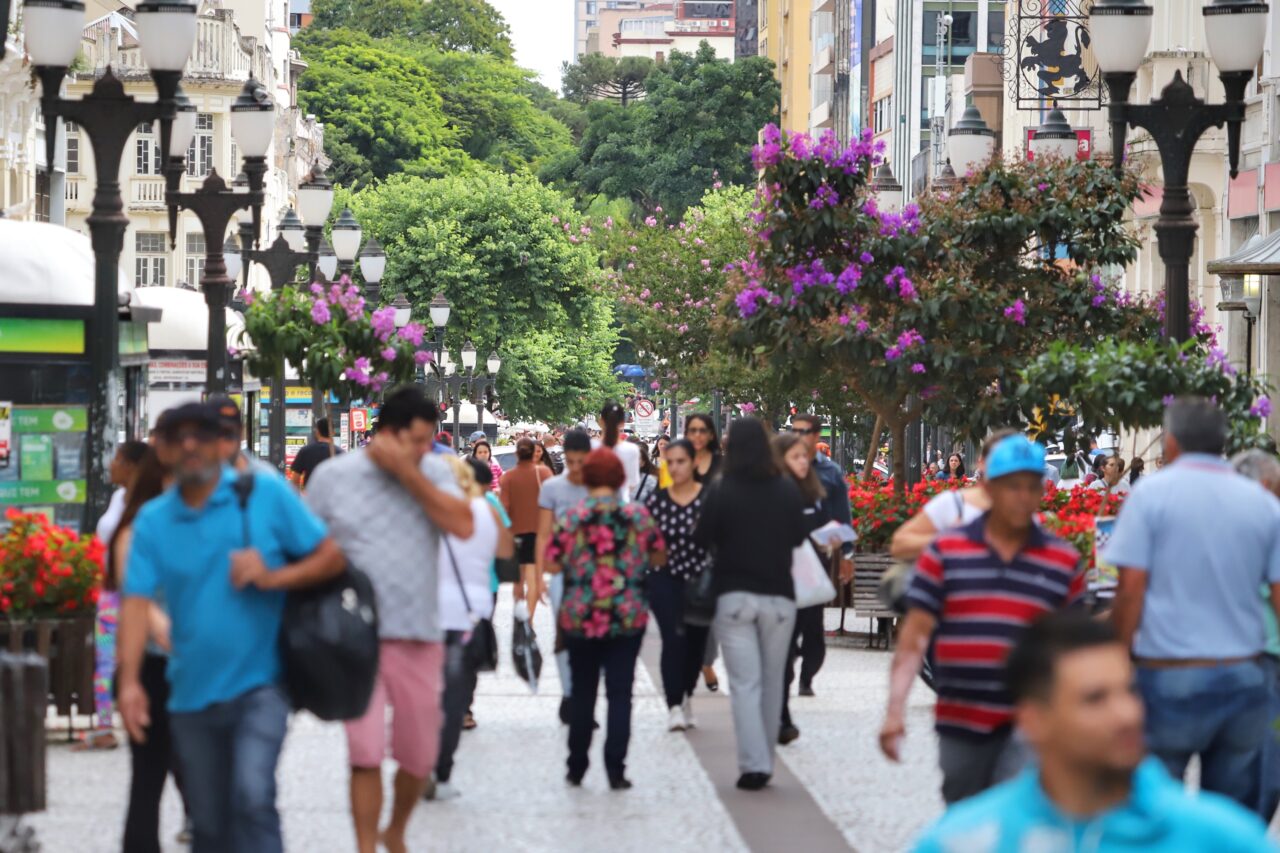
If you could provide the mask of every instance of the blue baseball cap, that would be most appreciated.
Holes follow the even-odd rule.
[[[993,480],[1016,473],[1027,472],[1036,474],[1042,477],[1045,473],[1046,451],[1044,447],[1021,435],[1008,436],[994,447],[986,460],[986,479]]]

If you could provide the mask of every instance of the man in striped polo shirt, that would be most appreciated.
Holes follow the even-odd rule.
[[[1070,544],[1051,535],[1034,524],[1043,494],[1045,448],[1015,434],[997,444],[988,458],[984,486],[991,500],[991,511],[973,523],[941,533],[921,557],[907,595],[908,610],[892,665],[888,710],[880,735],[881,750],[893,761],[899,760],[906,701],[932,636],[937,631],[933,667],[937,696],[936,721],[945,801],[950,804],[976,794],[1018,773],[1026,759],[1025,749],[1012,733],[1013,703],[1005,682],[1005,658],[1030,624],[1041,615],[1075,603],[1086,587],[1078,553]]]

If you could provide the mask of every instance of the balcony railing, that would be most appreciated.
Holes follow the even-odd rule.
[[[129,203],[131,207],[165,207],[165,179],[161,177],[142,177],[136,176],[127,179],[129,184]]]
[[[71,211],[85,211],[91,209],[91,200],[92,193],[86,179],[68,177],[65,181],[65,194],[66,208]]]

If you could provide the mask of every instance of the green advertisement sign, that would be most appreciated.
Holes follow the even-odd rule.
[[[29,482],[23,481],[8,483],[0,483],[0,505],[61,504],[71,504],[84,503],[86,499],[86,480],[55,482]]]
[[[30,434],[22,436],[20,443],[20,476],[27,481],[50,481],[54,479],[53,453],[53,443],[52,436],[47,434]]]
[[[13,433],[69,432],[87,432],[87,409],[83,407],[53,407],[25,408],[15,407],[13,411]]]
[[[85,353],[85,324],[83,320],[72,319],[10,318],[0,317],[0,353],[73,354],[79,355]]]

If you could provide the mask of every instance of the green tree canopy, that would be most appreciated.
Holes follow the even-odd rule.
[[[405,293],[413,304],[415,320],[428,324],[428,303],[437,292],[446,295],[453,307],[445,344],[456,355],[465,340],[472,340],[482,355],[496,349],[504,361],[498,388],[503,410],[510,416],[562,421],[579,417],[619,390],[610,368],[617,340],[612,301],[601,288],[598,255],[589,243],[590,231],[564,197],[528,176],[482,172],[436,180],[397,176],[352,196],[352,206],[368,234],[377,236],[387,250],[388,264],[383,283],[384,294]]]
[[[442,50],[494,55],[507,61],[513,57],[510,29],[500,14],[486,0],[313,0],[313,27],[321,29],[353,29],[377,38],[401,37],[432,45]]]
[[[376,38],[353,30],[308,29],[297,41],[311,68],[301,81],[300,103],[326,123],[326,148],[334,161],[333,178],[344,185],[363,185],[396,173],[433,178],[465,172],[480,164],[508,171],[528,169],[573,150],[570,130],[533,102],[535,98],[546,100],[546,89],[531,81],[531,74],[493,55],[441,50],[428,43],[413,42],[403,38]]]
[[[571,68],[565,95],[587,101],[587,125],[576,153],[549,160],[541,173],[544,179],[576,192],[583,202],[598,194],[630,200],[650,212],[662,208],[675,217],[699,200],[718,178],[727,184],[750,185],[755,180],[748,156],[760,126],[772,119],[778,110],[780,91],[770,60],[756,56],[732,62],[716,58],[713,49],[704,42],[695,55],[674,51],[666,61],[655,65],[644,81],[645,97],[624,107],[616,100],[592,100],[591,65],[600,61],[586,59]]]
[[[598,53],[584,54],[576,63],[564,63],[562,67],[562,90],[566,100],[584,105],[597,100],[612,100],[625,107],[644,97],[646,80],[654,68],[654,61],[646,57],[611,57]]]

